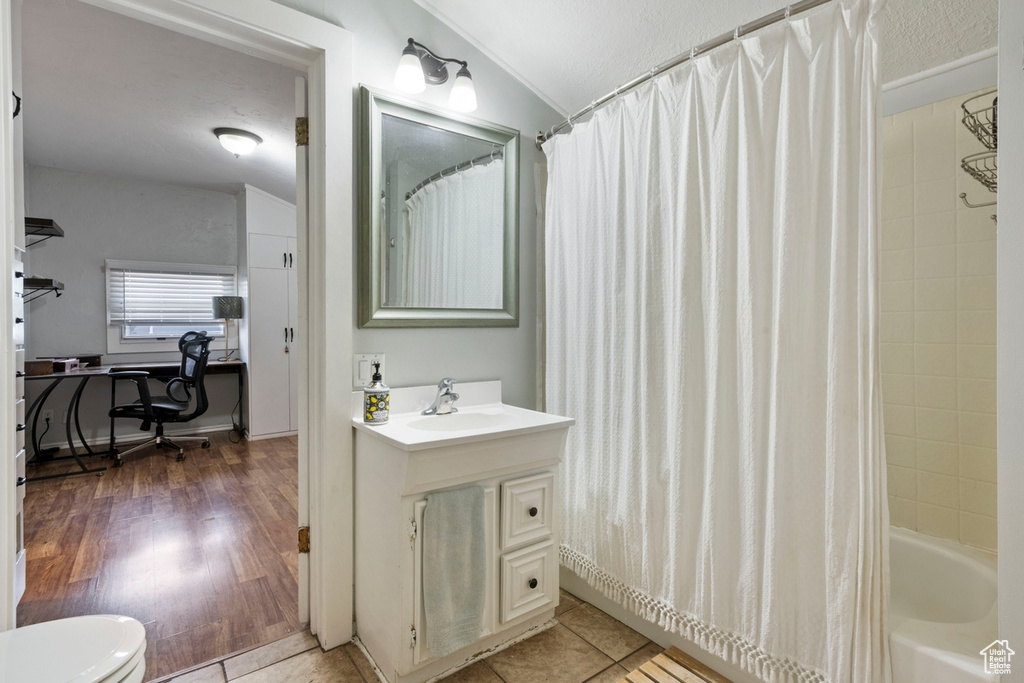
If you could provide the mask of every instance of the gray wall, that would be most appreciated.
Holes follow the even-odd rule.
[[[107,354],[104,259],[117,259],[231,265],[236,263],[236,200],[233,195],[148,182],[28,166],[25,175],[27,215],[55,219],[64,229],[66,237],[49,239],[28,251],[27,271],[30,275],[52,277],[66,284],[64,293],[59,299],[50,293],[27,305],[26,358],[94,353],[102,354],[104,364],[181,358],[177,353]],[[211,404],[209,411],[189,426],[231,426],[230,412],[237,400],[236,375],[210,377],[206,383]],[[106,414],[110,404],[109,384],[105,379],[90,380],[80,406],[87,439],[106,437],[108,426]],[[53,410],[55,421],[60,422],[73,389],[66,381],[47,401],[46,408]],[[62,443],[62,425],[57,423],[43,441],[45,446]],[[138,423],[124,420],[118,422],[118,434],[139,435]],[[47,385],[41,380],[26,383],[29,403]],[[124,399],[131,393],[126,385]]]
[[[997,363],[998,371],[998,450],[999,638],[1008,640],[1011,647],[1019,653],[1012,661],[1013,675],[1002,675],[1002,683],[1019,683],[1024,681],[1024,532],[1024,498],[1020,494],[1024,481],[1024,420],[1021,413],[1024,406],[1024,357],[1021,352],[1024,338],[1024,267],[1024,196],[1020,191],[1024,184],[1024,72],[1021,68],[1024,33],[1024,4],[1016,0],[1004,0],[1000,3],[999,52],[999,186],[1004,190],[1000,195],[998,233],[997,279],[998,339]]]
[[[471,116],[520,130],[520,326],[516,328],[450,329],[356,329],[353,336],[356,353],[382,352],[386,354],[386,382],[393,387],[432,384],[447,375],[462,381],[502,379],[505,402],[532,408],[535,404],[535,367],[538,357],[536,339],[536,217],[533,175],[534,163],[544,159],[532,142],[538,130],[547,129],[562,117],[533,93],[446,26],[410,0],[276,0],[280,3],[341,26],[353,33],[355,44],[354,82],[394,93],[393,79],[398,60],[409,36],[442,54],[467,61],[474,80],[479,107]],[[427,92],[409,97],[446,109],[450,84],[439,86],[428,86]]]

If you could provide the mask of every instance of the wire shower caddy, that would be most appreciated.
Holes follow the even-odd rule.
[[[998,103],[997,90],[993,88],[968,99],[961,104],[962,115],[961,122],[987,150],[966,156],[961,161],[961,168],[991,192],[997,193]],[[972,205],[967,199],[966,193],[960,193],[960,198],[968,208],[978,208],[996,205],[995,201]]]

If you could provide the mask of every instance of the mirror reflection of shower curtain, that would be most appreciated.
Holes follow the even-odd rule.
[[[406,243],[402,282],[404,306],[410,307],[501,309],[503,302],[504,161],[499,159],[481,166],[474,166],[427,184],[406,201]]]

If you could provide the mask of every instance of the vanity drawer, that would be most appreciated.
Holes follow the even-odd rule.
[[[501,622],[506,623],[541,608],[555,606],[558,588],[557,562],[554,541],[548,540],[543,542],[503,556],[501,562]]]
[[[506,550],[539,540],[549,535],[554,527],[554,507],[553,503],[554,487],[554,474],[549,472],[505,482],[501,485],[502,492],[501,539],[502,549]]]

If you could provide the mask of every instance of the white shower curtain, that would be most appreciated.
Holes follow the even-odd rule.
[[[547,211],[547,410],[576,417],[562,470],[562,562],[613,600],[767,681],[864,683],[890,680],[884,620],[887,607],[887,517],[879,385],[877,280],[878,0],[838,0],[696,57],[598,110],[591,120],[545,143],[549,176]]]
[[[502,309],[503,305],[503,246],[505,173],[503,160],[497,159],[435,180],[422,188],[406,201],[407,213],[405,255],[403,267],[403,302],[406,307]]]

